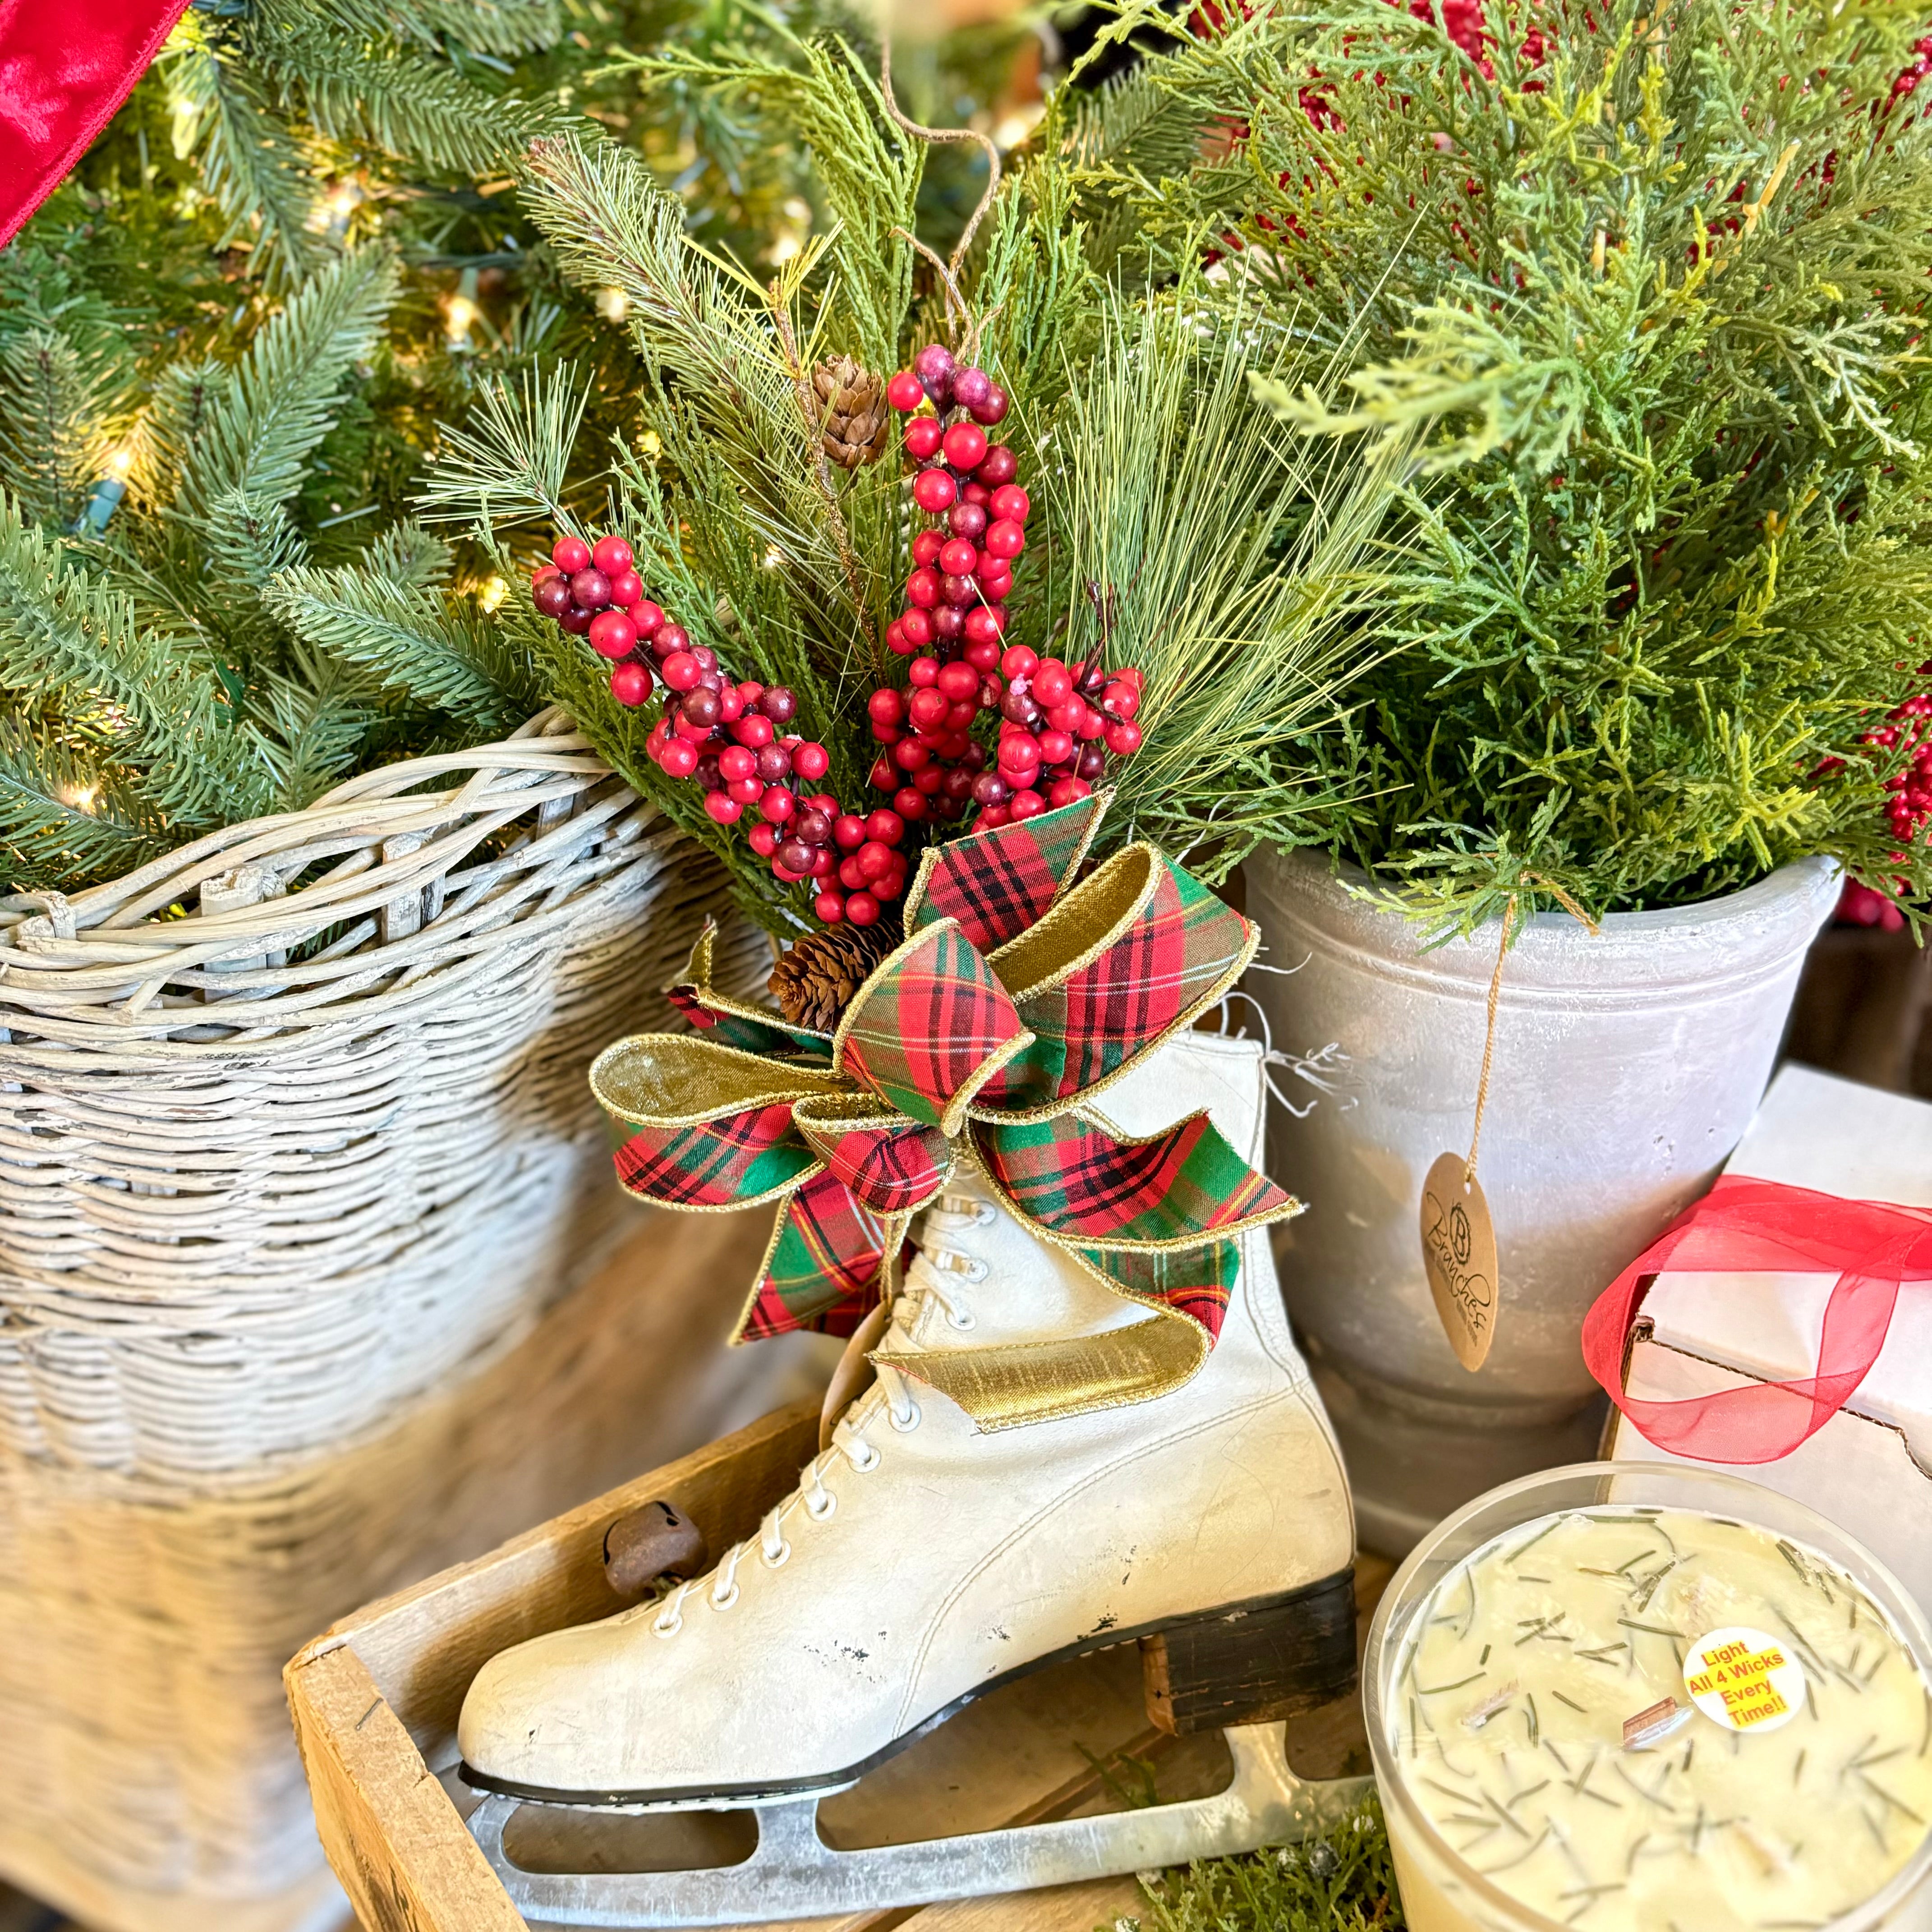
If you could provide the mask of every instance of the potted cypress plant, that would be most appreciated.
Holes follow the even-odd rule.
[[[1244,18],[1198,16],[1066,130],[1076,152],[1113,136],[1085,191],[1156,260],[1211,244],[1227,273],[1353,371],[1330,392],[1257,382],[1279,413],[1311,434],[1420,436],[1411,494],[1420,557],[1376,620],[1384,650],[1345,736],[1304,748],[1331,775],[1366,778],[1328,845],[1250,864],[1251,904],[1293,975],[1262,989],[1277,1030],[1352,1054],[1352,1101],[1282,1126],[1277,1162],[1314,1204],[1285,1257],[1287,1287],[1351,1457],[1366,1540],[1398,1550],[1467,1494],[1593,1445],[1594,1418],[1576,1333],[1590,1296],[1708,1181],[1747,1124],[1774,1058],[1804,950],[1849,875],[1908,904],[1929,881],[1915,736],[1932,568],[1922,543],[1931,382],[1921,344],[1932,162],[1915,90],[1932,64],[1919,14],[1887,0],[1849,9],[1782,0],[1741,10],[1725,0],[1418,1],[1290,0]],[[1460,1367],[1431,1306],[1416,1221],[1424,1172],[1444,1151],[1468,1151],[1498,987],[1480,1168],[1500,1239],[1500,1307],[1480,1376]]]

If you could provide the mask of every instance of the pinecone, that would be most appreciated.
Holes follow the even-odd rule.
[[[822,360],[814,371],[813,386],[818,400],[824,452],[831,460],[849,470],[869,464],[883,456],[887,444],[891,414],[882,380],[849,356],[841,355]]]
[[[864,929],[844,924],[808,934],[796,941],[780,958],[767,982],[786,1019],[793,1024],[825,1033],[834,1032],[848,1003],[866,978],[903,936],[897,921],[882,921]]]

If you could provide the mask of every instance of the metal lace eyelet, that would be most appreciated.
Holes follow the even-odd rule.
[[[821,1490],[806,1499],[804,1505],[806,1514],[814,1521],[822,1522],[829,1519],[835,1513],[838,1499],[833,1492]]]
[[[766,1568],[774,1570],[780,1568],[788,1561],[792,1552],[791,1544],[788,1541],[781,1543],[775,1555],[760,1548],[760,1561]]]
[[[848,1454],[849,1466],[857,1473],[868,1473],[877,1467],[882,1459],[880,1453],[875,1446],[868,1442],[862,1442],[854,1445],[856,1450],[863,1450],[863,1460],[856,1454]]]
[[[908,1432],[917,1427],[922,1418],[922,1411],[916,1402],[909,1401],[903,1417],[898,1410],[889,1408],[888,1417],[891,1426],[899,1432]]]
[[[714,1610],[722,1611],[728,1610],[735,1604],[740,1593],[739,1586],[734,1577],[728,1592],[721,1594],[715,1589],[710,1593],[710,1601]]]
[[[958,1331],[964,1332],[976,1328],[976,1317],[968,1310],[949,1310],[947,1318],[949,1326]]]
[[[660,1618],[654,1621],[652,1627],[654,1634],[661,1639],[670,1639],[677,1634],[682,1627],[682,1615],[668,1622]]]

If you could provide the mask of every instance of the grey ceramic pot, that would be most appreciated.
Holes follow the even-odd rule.
[[[1504,974],[1492,1081],[1478,1168],[1499,1238],[1500,1306],[1490,1358],[1472,1374],[1453,1354],[1436,1317],[1422,1265],[1418,1226],[1421,1180],[1438,1155],[1468,1150],[1499,928],[1426,951],[1418,926],[1358,892],[1366,878],[1300,854],[1248,862],[1249,909],[1268,940],[1267,962],[1297,971],[1251,976],[1279,1048],[1307,1052],[1336,1042],[1350,1059],[1340,1088],[1299,1120],[1275,1108],[1269,1137],[1271,1172],[1310,1206],[1280,1239],[1283,1288],[1346,1453],[1364,1546],[1400,1556],[1448,1512],[1485,1490],[1534,1469],[1593,1456],[1603,1410],[1580,1354],[1580,1323],[1593,1297],[1709,1182],[1743,1134],[1771,1072],[1806,949],[1836,901],[1839,875],[1829,861],[1807,860],[1725,898],[1670,910],[1610,916],[1594,938],[1567,914],[1538,915],[1512,947]]]

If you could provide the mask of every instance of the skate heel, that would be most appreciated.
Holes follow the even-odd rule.
[[[1231,1607],[1139,1639],[1146,1704],[1150,1721],[1163,1732],[1180,1736],[1225,1726],[1275,1721],[1308,1712],[1353,1690],[1358,1675],[1352,1568],[1283,1597]]]

